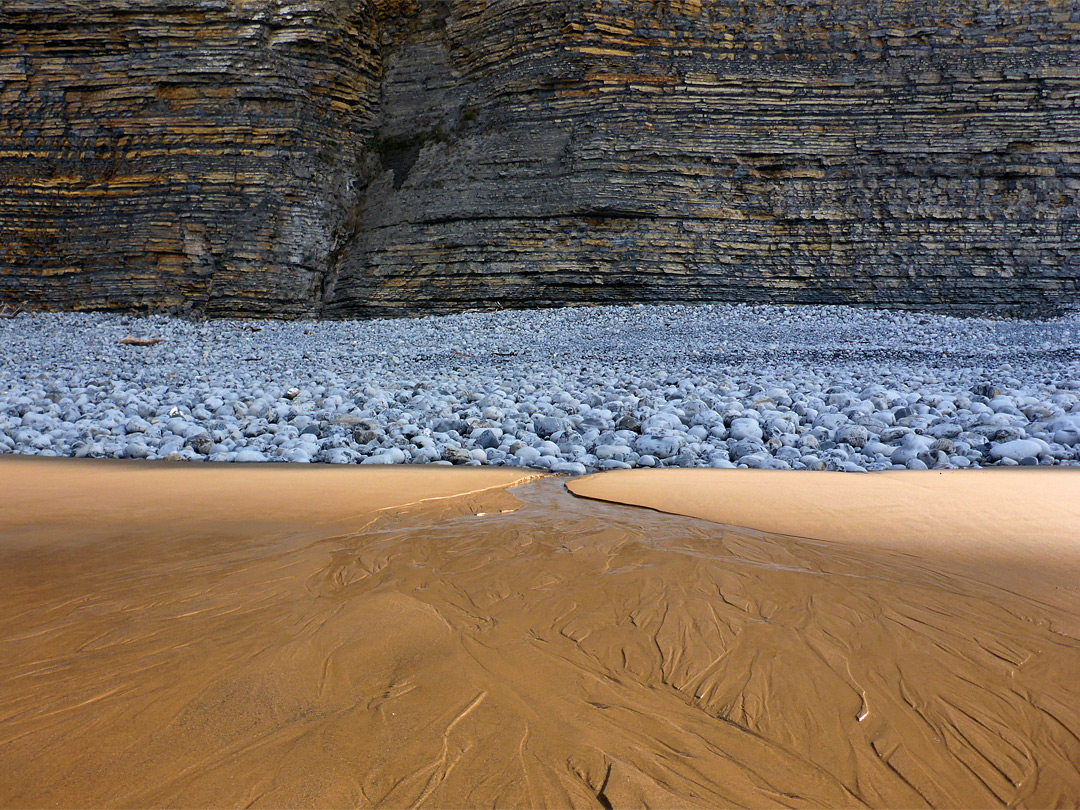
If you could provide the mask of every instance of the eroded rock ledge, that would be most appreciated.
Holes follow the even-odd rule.
[[[588,0],[6,0],[0,17],[0,300],[35,307],[193,310],[209,314],[374,315],[584,302],[697,300],[849,303],[971,311],[1036,312],[1076,302],[1080,285],[1080,63],[1080,12],[1071,1],[957,0],[933,4]]]

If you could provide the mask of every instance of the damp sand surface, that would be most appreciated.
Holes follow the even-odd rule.
[[[968,576],[976,576],[1043,599],[1058,598],[1063,607],[1076,609],[1080,566],[1080,469],[1003,468],[981,471],[907,471],[854,475],[830,472],[706,470],[679,469],[620,471],[570,480],[566,486],[578,496],[647,508],[842,547],[878,548],[909,555],[913,565],[924,564]]]
[[[221,468],[0,458],[0,769],[0,806],[203,807],[766,807],[1075,806],[1080,803],[1079,596],[1060,574],[1063,557],[1028,547],[1023,565],[988,576],[972,560],[949,557],[941,543],[862,542],[852,537],[793,536],[706,520],[571,496],[560,478],[528,480],[514,470]],[[648,485],[649,497],[686,488],[673,479]],[[1078,541],[1066,523],[1056,549]],[[960,518],[950,536],[965,537]]]

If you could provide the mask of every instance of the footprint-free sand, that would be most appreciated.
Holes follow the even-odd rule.
[[[853,476],[752,471],[645,471],[575,480],[540,478],[512,469],[226,467],[7,458],[0,460],[0,807],[84,806],[345,807],[1076,806],[1080,801],[1080,478],[1071,470]]]

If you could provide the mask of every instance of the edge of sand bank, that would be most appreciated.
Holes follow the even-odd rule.
[[[1080,566],[1080,470],[1035,468],[974,471],[926,471],[884,472],[861,475],[821,472],[691,469],[613,471],[567,481],[567,489],[576,496],[685,516],[817,542],[878,549],[923,558],[930,564],[979,571],[980,578],[1041,596],[1075,590]]]
[[[353,523],[386,511],[420,506],[432,502],[498,492],[539,477],[535,471],[501,468],[387,467],[271,465],[225,465],[109,460],[38,459],[34,457],[0,456],[0,491],[5,495],[0,525],[10,540],[22,530],[32,530],[35,537],[51,536],[69,541],[90,540],[122,524],[125,530],[172,523],[211,528],[217,533],[275,531]]]

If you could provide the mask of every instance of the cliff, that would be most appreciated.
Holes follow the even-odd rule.
[[[1060,0],[944,0],[939,3],[788,0],[198,0],[5,0],[0,24],[0,298],[33,306],[192,309],[210,314],[368,315],[582,302],[703,300],[848,303],[974,311],[1035,312],[1078,301],[1080,277],[1080,7]]]
[[[376,34],[369,12],[349,0],[270,2],[261,0],[3,0],[0,21],[0,296],[33,307],[190,309],[215,314],[305,314],[321,297],[325,271],[348,239],[347,218],[355,193],[355,147],[366,138],[379,97]]]

